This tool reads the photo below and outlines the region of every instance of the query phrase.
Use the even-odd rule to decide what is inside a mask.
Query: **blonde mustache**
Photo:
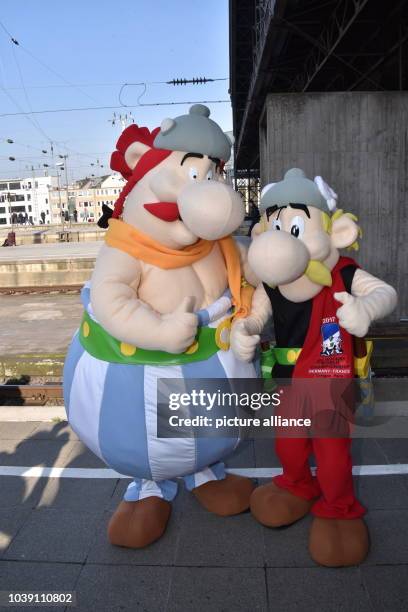
[[[309,280],[314,283],[325,286],[332,286],[332,278],[331,271],[321,262],[317,260],[310,260],[308,265],[304,273]]]

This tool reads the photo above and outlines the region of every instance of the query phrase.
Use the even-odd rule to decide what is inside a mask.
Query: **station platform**
[[[34,244],[0,248],[0,288],[11,288],[40,286],[51,287],[61,285],[75,285],[82,284],[89,279],[94,266],[95,260],[103,241],[99,240],[87,242],[67,242],[48,244]]]
[[[10,231],[14,232],[17,246],[25,245],[66,242],[82,242],[102,239],[106,230],[98,227],[95,223],[91,224],[71,223],[73,224],[65,223],[64,224],[29,226],[17,226],[4,228],[0,229],[0,244],[3,244]]]
[[[73,223],[72,227],[66,226],[41,226],[35,229],[25,228],[17,228],[16,233],[16,246],[0,247],[0,290],[27,287],[77,286],[83,284],[90,277],[98,251],[103,243],[105,231],[94,225],[90,227]],[[242,237],[248,234],[248,221],[246,220],[235,235]],[[0,230],[0,246],[7,237],[7,231]]]
[[[335,569],[316,566],[308,554],[308,538],[312,517],[309,515],[286,529],[269,529],[260,525],[249,512],[231,517],[219,517],[205,511],[181,483],[167,530],[162,538],[147,548],[136,550],[110,546],[106,533],[107,523],[121,500],[130,480],[110,470],[85,447],[65,421],[43,422],[39,410],[37,422],[3,422],[0,410],[0,485],[1,491],[0,572],[3,588],[12,591],[76,591],[77,611],[97,610],[101,612],[145,610],[175,612],[267,611],[274,612],[300,611],[351,612],[406,612],[408,597],[408,536],[406,528],[408,505],[408,448],[405,440],[354,440],[353,461],[359,475],[355,477],[356,493],[368,510],[366,519],[371,535],[370,554],[360,566]],[[281,470],[271,440],[246,441],[226,462],[229,470],[257,479],[260,484]]]

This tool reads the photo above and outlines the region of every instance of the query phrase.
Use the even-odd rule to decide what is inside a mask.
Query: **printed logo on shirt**
[[[342,344],[342,339],[340,329],[338,323],[331,322],[329,323],[323,323],[321,327],[322,341],[321,356],[327,356],[338,355],[343,353]]]

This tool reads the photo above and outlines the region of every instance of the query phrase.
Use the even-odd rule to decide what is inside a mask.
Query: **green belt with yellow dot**
[[[301,352],[302,348],[292,348],[273,347],[261,352],[261,370],[263,378],[272,378],[272,371],[276,363],[284,365],[294,366]]]
[[[104,361],[124,364],[147,365],[180,365],[208,359],[220,350],[229,350],[229,335],[231,324],[231,317],[221,321],[217,328],[199,327],[194,343],[182,354],[172,354],[164,351],[143,349],[120,341],[112,336],[98,323],[91,318],[85,310],[80,327],[79,334],[80,342],[86,351],[94,357]]]

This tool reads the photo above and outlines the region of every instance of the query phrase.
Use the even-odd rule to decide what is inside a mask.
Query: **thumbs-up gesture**
[[[363,298],[356,297],[347,292],[338,292],[334,294],[334,298],[343,305],[338,308],[336,313],[341,327],[342,327],[351,334],[358,337],[363,337],[366,335],[371,323],[371,318],[365,306]]]
[[[171,353],[178,354],[184,352],[194,341],[197,332],[198,318],[193,312],[194,308],[194,297],[189,296],[184,298],[177,308],[171,313],[162,315],[162,320],[158,332],[163,343],[163,350]]]
[[[232,350],[238,359],[245,362],[249,362],[253,359],[256,348],[260,341],[259,328],[255,320],[249,317],[245,319],[237,319],[232,325],[230,342]]]

